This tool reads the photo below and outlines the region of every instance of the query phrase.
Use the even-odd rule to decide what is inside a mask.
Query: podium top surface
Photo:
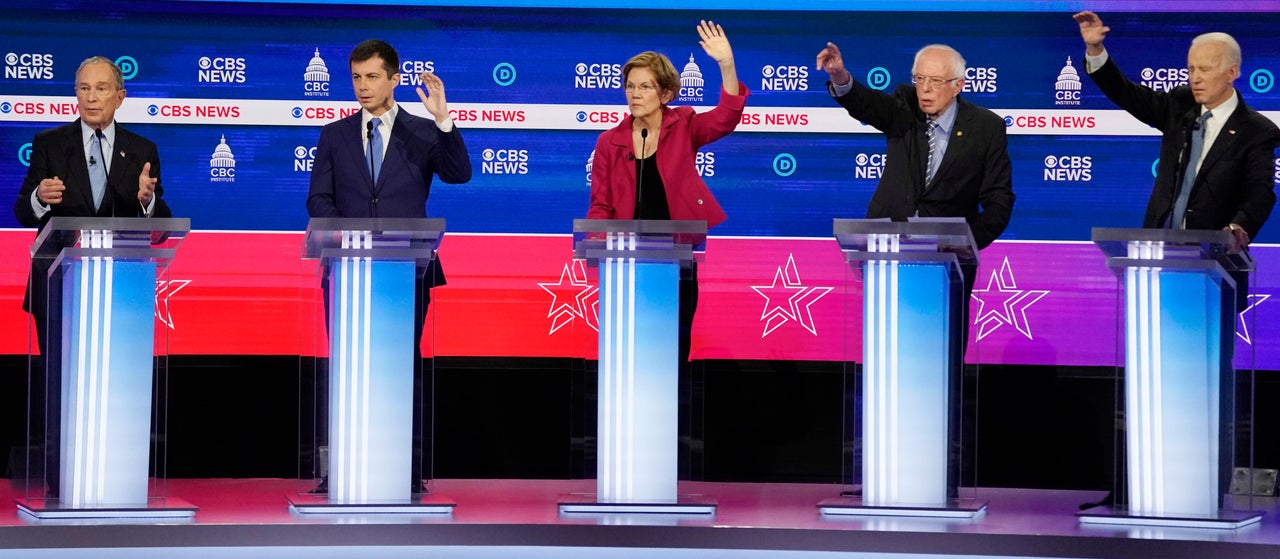
[[[138,249],[163,250],[171,253],[190,230],[190,218],[84,217],[60,217],[52,217],[33,242],[31,252],[33,258],[56,258],[64,248],[77,246],[86,233],[102,235],[98,239],[109,239],[110,246],[107,250],[134,250]]]
[[[1130,251],[1131,243],[1161,245],[1161,256],[1154,259],[1163,261],[1180,260],[1199,260],[1207,262],[1217,262],[1225,271],[1253,271],[1255,263],[1248,251],[1228,255],[1227,250],[1232,234],[1224,230],[1188,230],[1141,228],[1093,228],[1091,237],[1093,241],[1110,261],[1114,260],[1117,265],[1153,260],[1133,255]]]
[[[634,258],[657,261],[677,261],[686,265],[694,260],[693,249],[706,242],[706,222],[698,220],[616,220],[577,219],[573,220],[575,258],[587,260],[589,264],[595,265],[601,258]],[[635,243],[628,248],[609,244],[610,234],[634,234]]]
[[[304,258],[365,257],[403,260],[408,259],[423,261],[430,260],[441,241],[445,228],[445,220],[437,218],[335,218],[329,217],[309,219],[304,239]]]
[[[918,251],[931,251],[955,254],[960,263],[977,264],[979,251],[969,226],[963,218],[951,218],[911,218],[905,222],[891,221],[887,219],[833,219],[833,233],[843,251],[859,253],[870,252],[874,240],[877,236],[896,235],[900,252]]]
[[[599,233],[636,233],[643,236],[684,235],[705,235],[707,229],[706,222],[701,220],[613,220],[591,219],[574,219],[573,224],[573,230],[575,234]]]

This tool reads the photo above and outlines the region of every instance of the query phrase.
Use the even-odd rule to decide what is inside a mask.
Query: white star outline
[[[557,282],[538,282],[538,286],[552,296],[550,307],[546,316],[552,319],[548,335],[552,335],[561,328],[579,318],[583,319],[592,330],[599,331],[598,320],[598,287],[590,284],[587,274],[585,262],[580,260],[566,263]],[[561,300],[561,296],[557,294],[557,290],[564,292],[566,285],[577,290],[570,302]]]
[[[970,296],[979,303],[973,324],[980,325],[976,340],[980,340],[1007,324],[1013,327],[1028,339],[1034,339],[1026,313],[1028,308],[1050,293],[1050,290],[1024,290],[1018,288],[1008,257],[1005,257],[1000,268],[992,273],[985,289],[974,289]],[[988,310],[986,302],[980,295],[993,292],[1001,294],[1004,298],[1003,302]]]
[[[159,320],[171,330],[176,330],[176,326],[171,314],[169,303],[170,298],[191,283],[192,280],[156,280],[155,305],[155,316]]]
[[[778,266],[771,285],[749,286],[755,292],[765,298],[765,302],[760,319],[764,324],[762,339],[789,321],[795,321],[814,336],[818,335],[811,311],[812,305],[835,289],[832,287],[819,286],[807,287],[803,285],[794,260],[794,254],[790,253],[785,266]],[[786,303],[774,303],[775,297],[771,297],[766,291],[782,290],[791,294],[785,297]]]
[[[1247,344],[1252,345],[1252,341],[1247,321],[1245,315],[1253,310],[1271,297],[1271,294],[1250,294],[1247,299],[1248,305],[1241,311],[1237,314],[1237,327],[1236,335]]]

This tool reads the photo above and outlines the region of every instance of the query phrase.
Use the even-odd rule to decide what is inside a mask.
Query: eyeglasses
[[[105,96],[113,93],[116,89],[115,87],[105,84],[99,84],[92,87],[86,84],[82,84],[77,86],[75,90],[78,96],[88,97],[91,91],[100,96]]]
[[[911,77],[911,82],[915,87],[920,87],[926,84],[933,88],[938,88],[946,84],[948,84],[959,79],[960,78],[950,78],[946,79],[937,77],[929,77],[918,75]]]
[[[625,92],[632,93],[638,89],[642,94],[649,94],[654,92],[658,89],[656,85],[650,82],[648,82],[641,84],[627,83],[625,86]]]

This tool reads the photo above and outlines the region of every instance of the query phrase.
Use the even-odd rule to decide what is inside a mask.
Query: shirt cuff
[[[38,190],[33,190],[31,197],[31,205],[33,213],[37,220],[43,217],[46,213],[50,212],[52,207],[41,204],[38,199]]]
[[[151,217],[153,214],[155,209],[157,197],[153,194],[152,198],[148,204],[144,206],[141,206],[143,211],[144,217]]]
[[[448,133],[453,132],[454,124],[451,118],[447,118],[441,121],[436,121],[437,126],[441,132]]]
[[[834,97],[841,97],[850,92],[853,87],[853,78],[850,76],[849,82],[843,85],[838,85],[831,81],[831,92]]]
[[[1085,59],[1085,68],[1087,73],[1091,74],[1105,64],[1109,60],[1109,56],[1104,47],[1103,52],[1096,56],[1088,55],[1086,52]]]

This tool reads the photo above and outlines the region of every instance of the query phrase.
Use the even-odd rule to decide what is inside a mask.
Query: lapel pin
[[[961,130],[957,130],[956,132],[956,136],[959,137],[959,136],[963,136],[963,131]]]
[[[1228,133],[1232,135],[1236,134],[1236,132],[1233,128],[1233,130],[1229,130]]]
[[[125,153],[122,149],[119,153],[120,157],[123,158],[127,155]]]

